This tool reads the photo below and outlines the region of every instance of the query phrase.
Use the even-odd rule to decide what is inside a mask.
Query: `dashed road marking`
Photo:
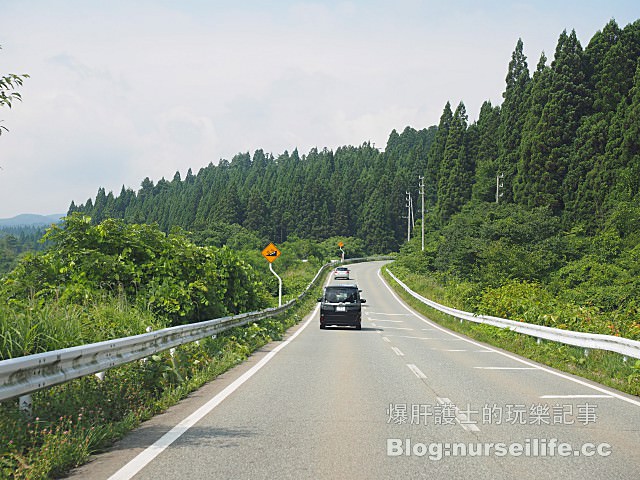
[[[414,364],[407,364],[407,366],[414,374],[417,378],[421,379],[425,379],[427,378],[425,374]]]
[[[458,407],[453,404],[450,399],[443,397],[437,397],[437,400],[440,405],[450,405],[453,409],[454,414],[457,422],[464,430],[468,431],[479,432],[480,430],[478,426],[468,418],[464,412],[460,411]]]

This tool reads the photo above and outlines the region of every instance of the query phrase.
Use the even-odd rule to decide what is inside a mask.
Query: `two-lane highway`
[[[115,449],[74,473],[77,478],[266,478],[522,478],[639,478],[640,401],[449,332],[407,308],[385,284],[378,272],[383,262],[350,265],[353,279],[334,283],[358,283],[365,299],[362,330],[339,328],[319,329],[317,310],[284,341],[274,343],[164,415],[155,418],[121,442]]]

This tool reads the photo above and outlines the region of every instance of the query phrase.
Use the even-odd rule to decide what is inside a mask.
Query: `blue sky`
[[[544,50],[551,61],[560,32],[575,29],[583,46],[613,17],[622,27],[640,18],[640,5],[637,0],[583,1],[442,1],[394,0],[237,2],[219,1],[73,1],[4,0],[0,20],[0,73],[27,73],[32,75],[21,90],[24,102],[0,111],[0,118],[11,131],[0,136],[0,219],[23,213],[65,213],[71,201],[82,204],[102,186],[117,194],[123,184],[137,190],[143,178],[172,178],[175,172],[197,171],[211,162],[261,148],[275,155],[296,148],[303,154],[313,147],[327,148],[371,142],[383,148],[392,129],[423,128],[436,124],[446,102],[464,102],[472,122],[485,99],[500,105],[508,63],[518,38],[522,38],[531,70]]]

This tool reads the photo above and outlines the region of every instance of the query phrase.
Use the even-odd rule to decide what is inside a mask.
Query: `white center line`
[[[382,337],[382,339],[386,342],[390,343],[392,341],[387,337]]]
[[[437,397],[437,400],[440,405],[446,405],[450,406],[453,410],[457,422],[464,430],[469,431],[479,432],[480,430],[475,423],[468,418],[466,414],[460,411],[458,407],[453,404],[450,399],[443,397]]]
[[[392,347],[392,349],[396,354],[398,356],[404,356],[404,354],[400,349],[396,347]]]
[[[377,315],[396,316],[411,316],[410,314],[400,313],[393,313],[375,312],[369,312],[366,314],[371,315]]]
[[[408,368],[415,374],[417,378],[421,379],[425,379],[427,378],[426,376],[416,365],[412,364],[407,364]]]
[[[389,337],[402,338],[407,338],[425,340],[435,340],[435,338],[425,337],[410,336],[396,335],[388,335]]]
[[[385,329],[394,330],[402,330],[411,331],[415,330],[413,328],[401,327],[384,327]]]

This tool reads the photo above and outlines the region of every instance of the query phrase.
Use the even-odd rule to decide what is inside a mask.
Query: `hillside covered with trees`
[[[502,105],[485,102],[476,121],[470,124],[464,103],[445,105],[438,125],[418,131],[407,126],[402,133],[391,132],[384,153],[366,143],[358,147],[341,147],[335,151],[314,149],[302,156],[295,150],[274,156],[259,150],[252,155],[245,153],[192,173],[153,183],[147,177],[138,192],[123,187],[118,196],[100,189],[95,199],[69,209],[90,215],[96,222],[113,216],[129,222],[155,222],[166,231],[177,225],[193,232],[198,242],[220,245],[249,238],[281,242],[291,237],[320,241],[335,236],[360,238],[367,253],[401,252],[396,266],[436,279],[441,285],[452,286],[451,301],[480,311],[548,324],[640,337],[638,282],[640,261],[640,20],[621,28],[613,19],[583,47],[574,32],[561,32],[552,61],[543,52],[532,72],[519,39],[508,66]],[[427,245],[423,252],[418,238],[407,243],[407,190],[419,206],[419,176],[424,176]],[[588,317],[600,319],[585,326]]]
[[[280,243],[292,235],[303,238],[324,239],[334,235],[360,236],[372,251],[396,250],[406,237],[406,190],[417,196],[418,177],[424,174],[427,204],[431,225],[442,227],[469,202],[495,202],[496,175],[504,175],[501,202],[531,209],[543,207],[559,218],[564,230],[577,226],[591,235],[604,225],[605,219],[622,202],[635,202],[640,185],[639,136],[640,122],[640,21],[621,28],[612,19],[583,49],[574,32],[560,34],[553,60],[549,62],[544,53],[531,73],[522,41],[518,41],[507,70],[503,104],[497,107],[486,101],[476,121],[470,124],[463,101],[454,108],[447,102],[438,125],[418,131],[409,127],[399,134],[393,130],[383,153],[366,143],[358,147],[344,146],[335,151],[313,149],[302,156],[295,150],[274,156],[257,149],[252,156],[247,152],[201,169],[195,176],[190,169],[183,180],[178,171],[171,181],[144,179],[138,192],[124,187],[117,196],[100,188],[95,199],[80,205],[71,204],[69,212],[80,211],[91,216],[96,222],[113,217],[132,222],[157,222],[165,231],[176,225],[193,231],[218,230],[224,225],[236,224]]]

